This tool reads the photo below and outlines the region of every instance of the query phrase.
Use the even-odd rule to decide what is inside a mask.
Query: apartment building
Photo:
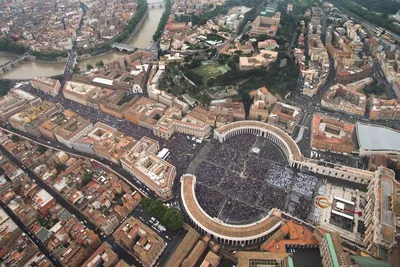
[[[169,140],[175,132],[182,133],[188,135],[192,135],[200,138],[204,138],[208,136],[211,132],[211,128],[208,124],[201,121],[189,115],[182,118],[182,114],[180,109],[176,107],[170,107],[166,112],[164,116],[160,119],[157,122],[153,127],[153,132],[155,135],[167,140]]]
[[[7,95],[0,97],[0,117],[3,121],[7,121],[9,117],[21,111],[29,106],[40,104],[41,100],[40,98],[30,94],[18,89],[13,88],[9,91]]]
[[[88,130],[93,127],[93,124],[89,121],[79,116],[76,116],[65,124],[63,125],[59,128],[55,130],[54,134],[57,140],[65,145],[70,148],[73,148],[73,143],[78,139],[84,135],[87,131]]]
[[[141,97],[137,96],[131,97],[125,92],[120,90],[112,93],[108,98],[104,100],[99,104],[99,108],[101,111],[118,118],[119,119],[123,119],[125,116],[125,112]]]
[[[28,106],[24,109],[17,113],[11,116],[8,120],[11,125],[15,128],[19,130],[27,133],[37,137],[41,135],[40,128],[41,124],[46,120],[50,118],[61,111],[62,111],[62,106],[58,103],[55,104],[51,102],[45,100],[34,105]]]
[[[346,154],[351,154],[355,147],[355,143],[353,141],[353,132],[355,129],[355,125],[353,124],[338,120],[336,118],[325,116],[321,114],[314,114],[313,116],[312,123],[311,142],[310,144],[311,148],[319,150],[326,151],[341,153]]]
[[[36,77],[31,80],[31,84],[33,88],[40,90],[44,92],[53,96],[54,96],[58,95],[61,85],[59,81],[60,80],[55,79],[40,77]]]
[[[320,252],[322,259],[322,263],[324,267],[347,266],[353,266],[350,256],[349,252],[344,252],[343,247],[341,243],[341,239],[340,234],[336,232],[327,233],[321,241],[320,246]]]
[[[75,102],[79,103],[83,105],[87,105],[87,101],[91,95],[95,93],[97,91],[101,91],[101,88],[97,86],[87,84],[78,82],[67,81],[64,86],[63,89],[63,93],[64,97]]]
[[[281,13],[279,12],[274,13],[274,10],[268,9],[266,11],[261,13],[261,15],[256,17],[252,24],[252,27],[250,31],[250,36],[255,37],[262,35],[266,35],[272,37],[276,35],[280,22]]]
[[[278,51],[260,50],[260,53],[256,55],[249,57],[240,57],[239,60],[239,69],[242,70],[249,70],[257,68],[266,67],[267,67],[273,62],[275,62],[278,56]]]
[[[71,119],[77,116],[78,116],[78,114],[68,109],[67,109],[55,115],[42,123],[39,127],[39,129],[42,135],[51,140],[55,141],[56,139],[54,132],[60,127]]]
[[[293,106],[281,102],[277,102],[279,103],[276,103],[268,116],[268,123],[276,126],[283,130],[289,134],[293,133],[295,128],[299,122],[301,115],[301,108],[300,108]]]
[[[156,141],[147,137],[143,137],[122,155],[120,159],[122,167],[152,190],[162,199],[166,200],[172,197],[172,188],[176,173],[176,168],[171,164],[157,157],[156,153],[160,150],[159,143]]]
[[[369,118],[373,120],[400,120],[400,100],[396,99],[386,100],[373,97],[371,101],[371,105],[369,114]]]
[[[122,223],[120,227],[115,230],[113,236],[117,244],[118,244],[134,256],[139,259],[142,264],[146,267],[150,267],[154,266],[156,261],[163,251],[165,247],[165,243],[163,239],[159,236],[151,229],[144,224],[140,220],[130,217]]]
[[[352,87],[347,87],[341,84],[336,84],[331,86],[329,90],[323,95],[321,102],[322,107],[336,111],[343,112],[354,115],[363,116],[365,112],[366,108],[366,96],[356,90]]]
[[[396,246],[396,234],[400,226],[400,220],[399,222],[400,212],[399,205],[397,204],[400,198],[400,183],[395,180],[395,173],[391,170],[381,166],[375,173],[374,177],[368,186],[368,190],[366,195],[367,203],[364,210],[365,226],[366,228],[364,240],[364,244],[369,252],[380,259],[386,255],[387,251]]]
[[[164,104],[158,103],[152,100],[145,97],[142,97],[138,100],[130,107],[125,111],[125,119],[131,122],[144,127],[151,129],[153,128],[157,121],[159,119],[163,116],[167,108]]]
[[[249,97],[254,100],[253,101],[249,111],[249,118],[253,120],[267,121],[268,117],[268,108],[272,105],[278,102],[278,98],[276,97],[271,93],[269,91],[266,87],[262,87],[249,93]]]

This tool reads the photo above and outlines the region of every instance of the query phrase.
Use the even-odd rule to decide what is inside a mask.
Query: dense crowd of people
[[[228,202],[226,203],[227,209],[221,214],[220,219],[228,223],[233,224],[239,224],[250,223],[261,218],[262,211],[258,209],[243,203],[239,201],[231,200],[233,199],[228,199]]]
[[[205,148],[207,152],[202,159],[195,158],[200,161],[194,173],[197,178],[196,192],[199,203],[206,212],[211,216],[230,223],[241,223],[258,220],[273,208],[284,210],[305,220],[313,205],[313,195],[317,180],[315,176],[298,172],[290,168],[286,163],[285,155],[277,146],[267,139],[248,134],[242,134],[228,138],[224,143],[220,143],[215,140],[211,141]],[[254,153],[254,147],[260,148]]]
[[[180,134],[174,134],[172,138],[168,141],[154,135],[152,130],[135,124],[122,119],[121,120],[95,109],[67,99],[64,97],[61,91],[58,95],[54,97],[34,88],[29,84],[28,84],[20,88],[41,98],[52,102],[56,101],[62,105],[66,109],[70,109],[78,113],[82,117],[89,120],[94,124],[98,122],[102,122],[117,129],[126,135],[134,137],[135,139],[139,139],[144,136],[147,136],[158,141],[160,145],[160,148],[167,147],[170,151],[170,156],[168,161],[176,167],[177,173],[177,178],[184,174],[192,159],[194,154],[203,144],[196,143],[192,140],[187,139],[186,135]]]
[[[317,179],[315,176],[301,173],[295,173],[287,164],[287,159],[283,151],[270,140],[250,134],[241,134],[228,138],[224,143],[220,143],[215,140],[206,141],[201,144],[196,143],[181,134],[176,134],[168,141],[153,135],[152,130],[136,125],[125,120],[119,120],[107,114],[64,98],[61,92],[55,98],[26,85],[23,89],[36,95],[45,100],[56,101],[66,108],[72,109],[93,123],[102,122],[116,128],[125,134],[139,139],[143,136],[148,136],[158,141],[161,148],[165,147],[170,150],[170,155],[167,160],[176,167],[178,177],[185,173],[196,152],[204,145],[209,145],[209,150],[205,158],[196,169],[196,174],[198,183],[196,187],[196,194],[203,209],[212,217],[216,217],[227,222],[236,223],[241,223],[260,219],[262,214],[266,214],[271,208],[293,211],[293,215],[305,218],[309,208],[304,204],[309,202],[312,196]],[[292,191],[297,193],[299,201],[292,201],[297,198],[288,194]],[[174,191],[176,191],[179,183],[175,183]]]
[[[224,179],[225,169],[222,168],[218,166],[205,161],[203,161],[198,167],[196,171],[196,174],[197,182],[212,187],[210,186],[215,186],[219,185],[222,181]]]
[[[313,175],[302,173],[298,173],[296,177],[296,180],[293,187],[293,191],[302,194],[306,196],[312,197],[315,187],[317,181],[317,177]]]
[[[270,169],[268,173],[268,181],[274,185],[281,188],[285,188],[285,189],[289,187],[292,181],[293,177],[293,170],[289,167],[283,166],[279,164],[273,164]]]
[[[272,160],[278,163],[285,164],[289,163],[288,162],[285,154],[284,153],[277,145],[270,141],[267,141],[266,143],[265,141],[259,155],[264,158],[267,158]]]
[[[357,231],[357,232],[361,234],[361,237],[364,237],[365,235],[366,227],[364,223],[364,221],[360,220],[358,220]]]
[[[224,144],[226,143],[220,143],[214,140],[212,142],[212,147],[211,151],[207,154],[207,160],[221,166],[229,166],[231,162],[231,161],[235,159],[237,155],[237,150],[230,146],[226,145]]]
[[[303,195],[293,194],[291,194],[291,195],[287,209],[288,212],[293,215],[302,220],[306,220],[312,209],[314,205],[313,203],[313,199],[311,197],[307,197]]]
[[[227,198],[227,196],[223,194],[220,194],[219,192],[199,183],[197,183],[195,189],[195,193],[197,198],[200,202],[200,206],[204,209],[207,214],[213,218],[217,218],[222,207]],[[210,203],[210,205],[209,205],[205,203]]]
[[[351,219],[346,218],[342,216],[332,213],[330,215],[330,223],[331,223],[341,228],[351,232],[353,231],[354,223],[355,222]]]

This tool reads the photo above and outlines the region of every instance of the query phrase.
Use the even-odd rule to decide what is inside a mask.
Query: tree
[[[37,150],[40,154],[44,154],[47,150],[47,148],[43,146],[39,145],[38,149]]]
[[[226,63],[224,58],[220,57],[218,60],[218,63],[221,65],[225,65]]]
[[[215,81],[215,79],[214,78],[210,78],[209,80],[208,78],[207,85],[210,86],[214,85]]]
[[[75,66],[72,68],[72,72],[74,73],[78,73],[80,70],[79,66]]]
[[[93,175],[86,172],[85,172],[82,177],[82,186],[85,186],[92,181],[93,177]]]
[[[162,215],[163,217],[165,211],[164,211],[162,203],[158,200],[156,200],[151,203],[148,209],[149,212],[154,216],[158,218],[162,218]]]
[[[172,209],[168,209],[164,214],[161,219],[161,223],[165,225],[168,225],[170,217],[174,216],[175,215],[174,211],[176,211]]]
[[[147,210],[152,202],[152,200],[148,198],[142,198],[142,201],[141,201],[143,205]]]
[[[198,59],[193,59],[189,65],[188,64],[189,69],[193,69],[198,67],[201,66],[201,61]]]
[[[20,55],[24,54],[27,50],[25,47],[10,40],[6,39],[0,39],[0,51],[3,51],[11,53]]]
[[[179,230],[183,225],[183,218],[181,214],[176,210],[175,209],[166,207],[161,201],[157,200],[153,200],[145,198],[146,199],[142,199],[142,203],[151,215],[158,219],[159,221],[169,229],[175,231]]]
[[[175,214],[170,217],[169,218],[167,225],[167,227],[171,230],[176,231],[180,229],[183,225],[183,219],[182,215],[175,210]]]
[[[59,163],[55,166],[55,167],[58,173],[60,173],[67,169],[67,166],[65,164]]]
[[[227,260],[223,260],[220,264],[221,267],[230,267],[234,266],[233,263]]]
[[[160,20],[157,28],[154,34],[153,35],[153,41],[155,41],[159,38],[160,38],[163,32],[165,26],[168,20],[169,16],[171,12],[172,3],[171,0],[166,0],[165,9],[162,16]]]
[[[12,135],[11,138],[11,139],[13,142],[17,142],[19,139],[20,138],[16,135]]]
[[[86,66],[87,70],[90,70],[94,68],[91,64],[87,64]]]
[[[258,41],[266,41],[264,40],[268,39],[268,36],[266,34],[262,34],[258,37]]]
[[[104,63],[101,59],[100,61],[96,62],[95,66],[96,64],[96,67],[100,67],[98,68],[103,67],[104,67]]]
[[[193,82],[198,85],[202,85],[203,84],[203,80],[202,76],[201,76],[198,74],[192,71],[190,71],[184,74],[188,77],[186,78],[188,78]]]
[[[232,69],[236,69],[236,66],[235,61],[233,57],[230,57],[228,60],[228,66]]]
[[[6,80],[0,80],[0,97],[1,97],[7,94],[9,90],[10,84],[10,82]]]

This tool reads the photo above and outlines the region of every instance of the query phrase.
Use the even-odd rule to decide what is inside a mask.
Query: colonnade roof
[[[239,121],[227,124],[222,126],[215,130],[218,134],[224,135],[240,127],[249,128],[257,128],[263,130],[269,131],[277,135],[285,141],[289,148],[291,153],[294,160],[301,161],[301,153],[299,148],[294,140],[286,133],[277,127],[267,123],[257,121],[247,120],[245,121]]]
[[[217,236],[232,240],[251,240],[257,237],[261,237],[268,233],[272,229],[281,223],[281,219],[274,215],[270,215],[267,219],[262,219],[256,223],[244,225],[230,225],[218,222],[209,217],[205,212],[198,204],[194,191],[196,180],[195,176],[188,174],[186,174],[181,177],[182,200],[186,207],[186,211],[199,226],[209,232],[213,232]]]

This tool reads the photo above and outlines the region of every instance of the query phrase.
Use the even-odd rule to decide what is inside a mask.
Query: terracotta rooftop
[[[273,235],[265,242],[261,245],[261,249],[266,251],[273,252],[286,253],[286,245],[316,245],[320,243],[316,240],[312,232],[308,229],[292,221],[290,221],[285,224]],[[284,238],[289,234],[289,240]]]

